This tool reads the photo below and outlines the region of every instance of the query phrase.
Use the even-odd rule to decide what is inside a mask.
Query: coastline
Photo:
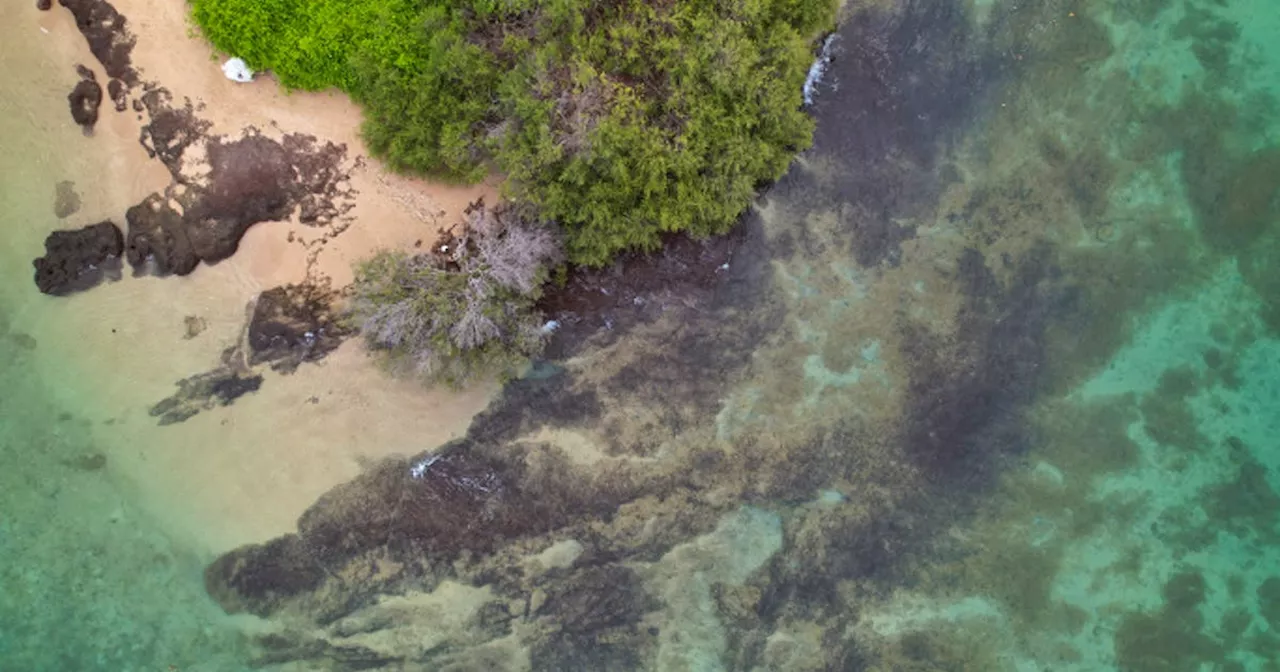
[[[576,270],[541,306],[562,326],[531,374],[494,389],[447,395],[383,377],[354,340],[290,375],[265,370],[262,390],[164,427],[146,411],[182,378],[211,368],[245,328],[245,303],[260,291],[307,277],[342,283],[348,260],[387,240],[411,244],[447,211],[449,189],[382,175],[338,130],[346,101],[222,81],[215,62],[197,64],[198,40],[169,55],[183,7],[132,0],[120,10],[141,16],[138,51],[174,79],[195,68],[193,106],[209,138],[236,138],[243,122],[274,143],[295,132],[347,144],[334,169],[338,223],[263,222],[250,228],[237,255],[179,278],[131,277],[59,300],[35,294],[27,261],[45,232],[109,218],[176,179],[210,180],[214,143],[153,161],[135,138],[145,120],[104,110],[97,134],[80,138],[63,102],[84,49],[62,35],[5,63],[38,97],[0,102],[14,180],[0,187],[11,247],[0,253],[0,409],[0,452],[13,456],[0,482],[0,585],[0,649],[44,661],[50,634],[66,635],[67,659],[175,669],[427,669],[451,670],[718,669],[781,670],[1052,667],[1264,669],[1280,655],[1273,604],[1280,591],[1278,404],[1280,313],[1268,264],[1280,250],[1280,185],[1236,178],[1260,163],[1240,147],[1272,144],[1280,118],[1241,106],[1238,126],[1204,128],[1203,114],[1267,92],[1224,80],[1177,42],[1186,24],[1216,25],[1159,8],[1061,12],[1057,5],[888,2],[841,25],[840,41],[865,47],[836,59],[814,105],[815,142],[726,236],[701,243],[677,237],[657,255],[626,255],[603,272]],[[49,215],[55,184],[73,180],[82,209],[59,223]],[[1146,71],[1180,76],[1185,90],[1168,100]],[[1198,37],[1196,55],[1216,53],[1221,27]],[[1241,73],[1253,45],[1244,41],[1226,51]],[[1152,58],[1146,40],[1163,44],[1165,63]],[[1219,213],[1215,193],[1243,205]]]
[[[352,263],[379,248],[409,246],[459,219],[468,202],[497,192],[492,183],[469,187],[446,186],[389,174],[365,157],[358,133],[361,111],[338,93],[285,93],[267,76],[245,85],[225,79],[210,47],[188,29],[185,4],[127,0],[115,4],[136,41],[130,57],[140,79],[168,89],[176,106],[189,98],[199,119],[209,123],[208,137],[238,138],[249,128],[275,140],[290,132],[345,146],[350,224],[325,245],[306,249],[320,235],[292,220],[251,225],[234,256],[181,277],[125,277],[80,295],[55,298],[38,295],[30,284],[30,262],[46,233],[108,219],[124,227],[124,210],[170,185],[171,175],[162,162],[148,157],[138,138],[148,116],[131,108],[117,113],[105,99],[93,135],[84,138],[66,111],[66,93],[76,81],[75,65],[83,64],[107,81],[69,11],[56,5],[46,13],[26,4],[5,10],[15,35],[5,59],[22,99],[10,102],[6,133],[23,144],[13,154],[6,211],[25,215],[6,226],[12,245],[5,261],[15,316],[40,345],[35,364],[41,377],[55,383],[60,400],[93,421],[93,432],[114,476],[175,534],[208,554],[291,531],[299,514],[320,494],[387,456],[413,453],[459,435],[497,389],[493,384],[454,394],[387,379],[353,340],[318,366],[305,366],[292,375],[269,374],[262,390],[230,407],[215,409],[177,425],[158,428],[146,409],[173,392],[175,381],[216,366],[221,351],[236,340],[244,326],[246,305],[262,290],[315,277],[329,278],[336,288],[350,281]],[[81,204],[79,211],[59,221],[48,204],[57,181],[71,181]],[[191,315],[204,329],[187,339],[183,321]],[[395,427],[374,419],[396,417]]]

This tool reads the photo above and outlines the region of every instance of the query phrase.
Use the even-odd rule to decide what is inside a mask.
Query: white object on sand
[[[241,58],[232,58],[222,65],[222,69],[226,77],[231,80],[244,83],[252,81],[254,76],[253,72]]]

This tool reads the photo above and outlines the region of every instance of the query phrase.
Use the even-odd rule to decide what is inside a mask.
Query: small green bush
[[[810,144],[813,124],[802,110],[802,89],[816,36],[834,23],[836,0],[339,0],[192,0],[195,19],[214,46],[243,58],[254,68],[273,70],[285,86],[306,89],[339,87],[364,106],[364,133],[370,150],[397,170],[471,182],[496,169],[506,174],[508,195],[562,226],[571,262],[604,265],[621,249],[655,249],[663,232],[720,233],[733,224],[760,184],[780,177],[794,154]]]
[[[512,375],[531,357],[540,353],[546,333],[534,305],[551,266],[560,259],[559,241],[549,229],[530,226],[509,211],[486,211],[482,206],[474,209],[462,234],[437,244],[431,253],[413,255],[395,251],[383,251],[357,265],[356,278],[352,288],[351,319],[362,332],[370,348],[381,354],[392,371],[459,387],[479,377]]]

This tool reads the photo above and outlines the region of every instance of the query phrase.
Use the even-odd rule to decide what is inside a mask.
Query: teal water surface
[[[1280,655],[1280,43],[1280,8],[1268,0],[850,0],[811,108],[819,124],[814,145],[743,219],[740,245],[711,296],[637,298],[671,305],[661,316],[594,337],[546,375],[515,383],[475,425],[466,449],[525,465],[512,488],[555,503],[545,525],[443,561],[436,548],[386,542],[339,561],[321,557],[325,583],[281,596],[284,580],[217,584],[206,594],[206,556],[173,542],[161,523],[133,513],[131,487],[112,476],[111,448],[96,446],[74,401],[77,371],[33,364],[43,348],[22,324],[43,310],[22,272],[6,268],[0,311],[0,670],[312,669],[461,670],[1276,670]],[[221,608],[239,600],[265,617],[227,621]],[[244,566],[276,568],[273,548],[254,547]],[[257,634],[278,628],[290,644],[273,649]],[[42,212],[5,213],[5,223],[49,217]],[[216,410],[234,422],[252,406]]]

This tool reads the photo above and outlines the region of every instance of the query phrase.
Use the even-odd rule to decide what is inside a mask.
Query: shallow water
[[[114,160],[58,116],[66,87],[31,73],[68,71],[74,52],[3,47],[5,70],[27,102],[4,95],[3,280],[0,286],[0,451],[0,668],[20,670],[237,669],[278,664],[290,669],[785,670],[1271,670],[1280,658],[1280,52],[1280,13],[1266,0],[991,1],[851,3],[814,102],[816,143],[745,219],[713,290],[648,289],[590,328],[565,328],[558,361],[507,387],[438,462],[406,454],[433,449],[448,433],[416,445],[392,429],[419,408],[384,388],[323,412],[347,415],[350,432],[334,432],[285,404],[339,382],[315,372],[267,382],[293,396],[252,398],[198,416],[179,441],[145,416],[173,380],[197,372],[238,328],[240,292],[222,301],[199,277],[236,269],[200,269],[190,281],[146,279],[149,318],[175,327],[197,309],[212,324],[208,340],[152,356],[158,372],[119,372],[121,315],[140,299],[133,279],[62,301],[37,295],[26,266],[51,228],[57,181],[74,178],[86,203],[75,224],[114,215],[155,187],[98,184],[94,162]],[[501,493],[477,499],[432,491],[483,468]],[[275,455],[270,475],[188,461],[220,449],[227,465]],[[308,510],[297,535],[264,547],[328,487],[356,478]],[[6,31],[37,21],[36,12],[5,9]],[[324,474],[306,478],[305,447],[315,446]],[[289,490],[260,514],[254,500]],[[213,436],[185,455],[182,444]]]

